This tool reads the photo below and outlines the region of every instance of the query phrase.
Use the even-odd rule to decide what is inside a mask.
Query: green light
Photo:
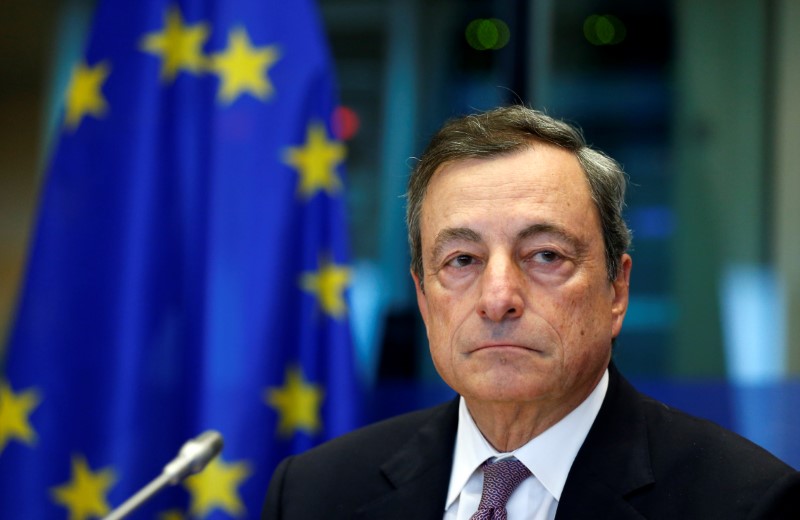
[[[594,14],[586,18],[583,25],[583,29],[584,35],[589,42],[596,46],[607,45],[614,45],[620,43],[625,39],[627,31],[623,22],[616,17],[611,15],[598,15]]]
[[[471,47],[477,50],[497,50],[503,48],[510,41],[510,31],[506,23],[499,19],[492,18],[490,19],[476,19],[471,21],[467,26],[465,32],[465,36],[468,43]]]

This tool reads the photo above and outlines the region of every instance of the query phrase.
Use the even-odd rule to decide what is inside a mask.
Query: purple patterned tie
[[[484,479],[481,499],[478,509],[470,520],[507,520],[506,504],[513,491],[532,473],[520,461],[514,458],[508,458],[492,463],[487,460],[483,465]]]

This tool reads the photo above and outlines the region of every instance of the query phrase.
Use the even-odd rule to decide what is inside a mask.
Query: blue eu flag
[[[346,293],[350,279],[341,171],[346,149],[333,135],[331,120],[335,102],[332,68],[320,22],[311,0],[139,0],[107,0],[99,3],[85,55],[74,69],[66,97],[59,141],[43,186],[40,211],[21,300],[9,344],[5,374],[0,380],[0,505],[3,518],[99,518],[157,475],[185,441],[210,428],[226,438],[222,455],[203,472],[158,495],[141,518],[257,518],[271,473],[281,458],[351,429],[358,419]]]

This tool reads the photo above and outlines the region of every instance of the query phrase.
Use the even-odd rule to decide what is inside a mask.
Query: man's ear
[[[428,309],[427,304],[427,300],[424,289],[424,282],[412,269],[411,275],[415,285],[417,301],[419,310],[423,320],[427,327]]]
[[[624,318],[627,310],[629,299],[629,289],[630,275],[632,267],[632,258],[627,254],[622,254],[620,264],[616,279],[612,283],[613,295],[612,308],[612,337],[617,337],[621,330]]]

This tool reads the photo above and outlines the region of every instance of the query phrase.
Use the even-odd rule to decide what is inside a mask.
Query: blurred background
[[[580,125],[588,141],[621,162],[631,179],[626,216],[634,235],[631,306],[615,354],[616,363],[639,387],[678,407],[715,420],[759,442],[798,468],[800,463],[800,393],[800,243],[797,231],[800,213],[800,3],[792,0],[373,0],[322,0],[318,2],[335,63],[347,150],[347,201],[352,254],[351,314],[360,378],[369,390],[366,421],[447,398],[430,362],[408,270],[403,194],[410,165],[434,130],[448,117],[519,101]],[[5,0],[0,12],[0,60],[0,338],[8,337],[22,277],[38,195],[70,70],[81,53],[94,3],[86,0]]]

